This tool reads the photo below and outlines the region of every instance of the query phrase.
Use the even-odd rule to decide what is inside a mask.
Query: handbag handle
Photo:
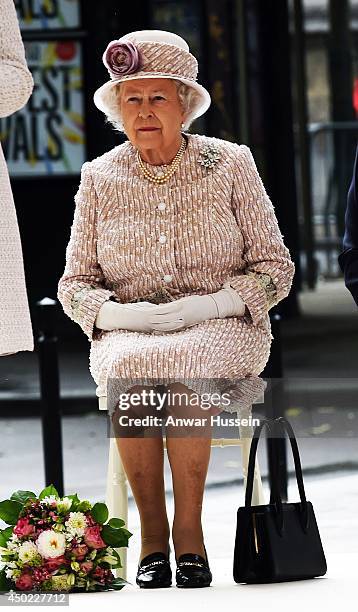
[[[264,427],[267,427],[268,431],[274,433],[273,422],[266,419],[262,419],[260,424],[255,428],[251,442],[250,449],[247,475],[247,479],[245,497],[245,507],[251,506],[253,489],[254,471],[256,455],[259,438]],[[276,524],[280,535],[282,534],[283,524],[283,518],[282,501],[279,492],[277,479],[274,477],[272,484],[270,500],[276,507]]]
[[[293,455],[295,468],[295,472],[301,503],[302,523],[303,529],[307,532],[309,525],[309,517],[308,506],[305,493],[300,456],[296,438],[291,425],[288,420],[281,416],[274,420],[273,425],[274,428],[276,424],[282,427],[283,432],[287,434],[289,438]],[[273,499],[272,491],[271,490],[270,503],[272,503]]]

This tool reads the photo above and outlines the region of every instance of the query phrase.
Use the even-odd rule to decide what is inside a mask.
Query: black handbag
[[[327,568],[326,561],[312,504],[306,500],[299,454],[296,438],[289,422],[282,417],[273,421],[265,419],[255,428],[250,448],[245,499],[245,506],[238,507],[233,569],[234,581],[238,583],[267,583],[307,579],[326,574]],[[270,504],[251,506],[256,453],[259,437],[265,425],[273,435],[278,425],[289,434],[294,460],[296,476],[301,502],[282,503],[278,485],[278,470],[275,464],[270,495]]]

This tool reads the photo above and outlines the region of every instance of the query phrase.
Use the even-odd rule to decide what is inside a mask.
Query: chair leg
[[[119,453],[115,437],[110,437],[109,455],[107,476],[106,499],[106,504],[108,508],[110,518],[114,517],[123,519],[127,529],[128,519],[128,492],[127,477]],[[118,576],[126,580],[127,572],[127,548],[123,547],[116,549],[121,558],[122,568],[113,571],[117,578]]]
[[[251,442],[254,430],[252,426],[240,425],[240,439],[242,440],[241,444],[242,466],[244,481],[244,486],[246,491],[247,479],[247,475]],[[265,500],[257,454],[256,456],[254,474],[253,489],[251,505],[261,505],[265,504]]]

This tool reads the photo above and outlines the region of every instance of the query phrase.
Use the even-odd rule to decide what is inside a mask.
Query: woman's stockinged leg
[[[161,434],[160,436],[131,438],[127,437],[117,437],[116,440],[120,456],[139,512],[141,528],[141,552],[139,561],[152,552],[162,552],[167,553],[170,534],[170,529],[166,510],[165,497],[164,474],[163,470],[164,464],[164,458],[163,439]],[[130,393],[140,393],[143,388],[150,388],[137,386],[130,389]],[[139,412],[138,405],[135,410]],[[117,410],[113,416],[118,415]]]
[[[167,433],[166,438],[168,457],[172,473],[175,510],[172,531],[172,535],[177,560],[182,553],[190,553],[201,554],[205,559],[204,542],[201,519],[203,497],[211,450],[211,425],[201,430],[197,438],[195,428],[187,429],[167,425]],[[178,417],[197,416],[206,416],[200,408],[190,406],[190,398],[195,394],[183,384],[175,383],[170,386],[171,393],[187,394],[187,406],[183,405],[182,399],[173,403],[171,407],[166,412]]]

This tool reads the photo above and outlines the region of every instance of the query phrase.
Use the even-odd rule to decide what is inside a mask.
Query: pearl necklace
[[[182,135],[182,142],[180,147],[178,151],[170,165],[169,169],[164,173],[156,175],[152,174],[144,165],[142,160],[140,156],[139,150],[137,150],[137,159],[140,168],[143,174],[146,178],[154,183],[158,184],[162,184],[171,178],[171,177],[177,169],[180,163],[181,159],[186,147],[186,141]]]

